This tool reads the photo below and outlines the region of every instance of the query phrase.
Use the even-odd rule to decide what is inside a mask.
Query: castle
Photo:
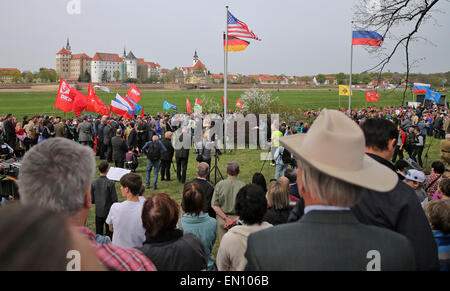
[[[69,81],[76,81],[83,75],[87,73],[91,76],[91,83],[114,82],[130,79],[148,79],[155,75],[159,75],[160,71],[160,65],[152,62],[147,62],[142,58],[138,60],[131,51],[127,54],[125,48],[121,58],[118,54],[110,53],[105,53],[97,52],[92,59],[86,53],[72,54],[71,47],[68,38],[67,43],[56,55],[56,71],[59,76]]]

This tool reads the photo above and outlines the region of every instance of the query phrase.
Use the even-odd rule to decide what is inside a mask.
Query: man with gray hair
[[[215,218],[216,218],[216,213],[212,207],[211,206],[211,202],[214,191],[214,187],[208,182],[207,178],[209,174],[210,170],[209,166],[206,162],[202,162],[198,164],[197,169],[197,178],[185,184],[187,185],[193,182],[195,182],[199,184],[205,191],[206,195],[205,204],[203,211],[206,213],[208,213],[210,217]]]
[[[362,187],[380,191],[389,191],[397,185],[398,178],[391,170],[365,155],[365,141],[363,132],[357,124],[340,111],[324,109],[307,134],[288,136],[280,139],[280,143],[296,156],[298,167],[298,189],[305,201],[305,215],[297,222],[288,224],[254,233],[249,236],[247,250],[245,255],[248,261],[246,271],[285,270],[368,270],[415,270],[415,263],[413,249],[407,237],[383,228],[361,224],[349,209],[358,202],[362,194]]]
[[[91,207],[91,194],[90,187],[95,169],[95,157],[92,149],[64,138],[52,138],[33,147],[25,154],[20,172],[18,185],[22,203],[26,205],[47,208],[64,216],[68,224],[86,236],[103,265],[112,270],[156,270],[154,266],[146,256],[136,249],[100,244],[95,241],[95,234],[85,226]]]
[[[221,181],[216,184],[211,203],[211,206],[217,214],[218,234],[219,243],[223,236],[228,230],[231,227],[235,224],[238,219],[235,208],[235,202],[237,194],[241,188],[246,185],[242,181],[238,180],[239,170],[239,163],[234,161],[228,163],[226,172],[228,177],[224,180]]]

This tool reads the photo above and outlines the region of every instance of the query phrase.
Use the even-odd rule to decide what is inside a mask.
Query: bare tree
[[[406,77],[405,81],[406,85],[403,94],[402,106],[404,103],[409,83],[410,68],[417,62],[410,60],[410,46],[413,41],[419,39],[417,34],[424,23],[433,19],[433,14],[441,12],[436,9],[436,4],[441,0],[361,0],[355,8],[354,24],[361,29],[374,30],[381,34],[385,41],[393,41],[393,48],[387,51],[384,49],[369,49],[372,53],[376,53],[380,59],[379,63],[367,71],[378,71],[378,85],[381,81],[381,75],[385,67],[398,52],[403,49],[405,53],[406,65]],[[400,33],[397,29],[400,25],[405,33]],[[450,2],[448,0],[440,2]]]

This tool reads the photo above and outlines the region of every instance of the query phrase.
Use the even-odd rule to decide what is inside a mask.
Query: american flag
[[[228,13],[228,36],[231,37],[236,37],[249,38],[257,40],[261,40],[251,31],[245,23],[239,20],[229,12]]]

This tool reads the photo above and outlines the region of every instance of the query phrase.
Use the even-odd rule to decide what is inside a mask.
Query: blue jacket
[[[216,240],[216,234],[217,224],[216,220],[208,215],[208,213],[201,213],[198,217],[193,214],[184,214],[181,219],[181,224],[184,232],[189,232],[193,234],[198,237],[205,247],[205,250],[208,256],[208,270],[212,270],[214,266],[214,261],[212,257],[212,250]]]

